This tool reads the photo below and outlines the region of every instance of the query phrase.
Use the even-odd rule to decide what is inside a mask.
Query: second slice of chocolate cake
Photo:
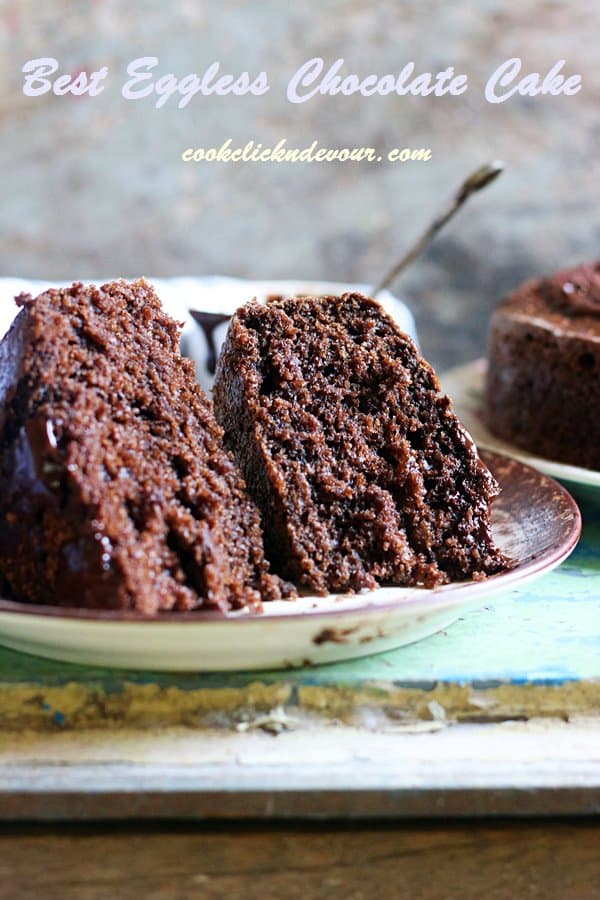
[[[217,368],[214,396],[215,412],[261,513],[267,554],[275,571],[316,593],[374,588],[381,584],[434,586],[449,581],[483,576],[501,570],[506,563],[490,536],[490,504],[500,489],[480,459],[473,442],[461,426],[431,367],[421,358],[412,340],[400,330],[375,301],[355,293],[336,297],[305,297],[247,304],[234,315]]]

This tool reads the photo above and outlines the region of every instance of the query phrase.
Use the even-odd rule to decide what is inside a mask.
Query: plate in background
[[[0,601],[0,643],[19,651],[75,663],[152,671],[212,671],[269,669],[340,661],[389,650],[419,640],[448,626],[466,611],[557,567],[574,549],[582,527],[579,509],[567,491],[547,476],[518,461],[489,452],[483,456],[504,490],[493,506],[493,532],[498,545],[513,562],[513,568],[484,580],[457,583],[434,589],[389,587],[354,595],[333,595],[267,603],[262,614],[236,614],[226,618],[208,613],[170,613],[151,620],[132,613],[75,610]]]
[[[484,385],[487,363],[483,358],[451,370],[440,377],[443,390],[450,396],[456,413],[479,447],[500,453],[518,460],[564,483],[580,498],[598,503],[600,499],[600,471],[575,466],[539,457],[497,437],[489,430],[483,418],[482,411],[484,399]]]

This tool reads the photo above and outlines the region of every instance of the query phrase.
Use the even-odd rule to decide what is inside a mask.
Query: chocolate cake
[[[136,610],[145,614],[202,607],[223,610],[260,606],[261,600],[280,596],[280,581],[270,574],[264,558],[258,512],[246,494],[241,477],[222,444],[222,435],[207,399],[194,380],[192,363],[179,355],[179,326],[164,313],[152,287],[141,279],[133,283],[116,281],[97,288],[77,283],[68,288],[16,298],[22,309],[0,346],[0,575],[12,599],[48,604]]]
[[[551,277],[528,281],[503,301],[492,317],[488,345],[489,364],[486,388],[486,418],[490,428],[498,436],[528,451],[546,458],[594,469],[600,469],[600,261],[561,272]]]
[[[451,580],[482,576],[499,571],[506,564],[491,538],[489,511],[499,489],[456,417],[430,366],[421,358],[412,340],[400,330],[375,301],[354,292],[337,297],[297,297],[245,305],[232,319],[217,368],[214,396],[215,412],[262,515],[266,552],[274,571],[315,592],[358,590],[385,584],[434,586]]]

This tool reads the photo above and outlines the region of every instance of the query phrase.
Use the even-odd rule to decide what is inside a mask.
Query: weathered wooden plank
[[[600,813],[600,746],[598,721],[539,721],[432,728],[426,732],[416,724],[372,732],[366,728],[314,725],[272,736],[263,732],[199,731],[195,729],[84,731],[50,734],[3,735],[0,745],[0,819],[110,819],[155,817],[204,819],[273,817],[284,818],[515,815],[587,815]]]
[[[65,900],[95,900],[99,898],[179,900],[195,897],[258,900],[281,898],[365,900],[370,897],[436,899],[459,896],[465,900],[505,900],[509,897],[554,900],[595,898],[600,877],[599,828],[590,823],[573,822],[537,824],[519,823],[410,824],[391,827],[351,826],[264,828],[228,824],[223,828],[166,827],[103,830],[98,828],[63,829],[57,833],[28,832],[0,834],[0,882],[10,886],[10,900],[35,897]]]

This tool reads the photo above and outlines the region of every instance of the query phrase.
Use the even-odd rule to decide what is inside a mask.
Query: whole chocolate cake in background
[[[487,376],[485,412],[488,425],[496,435],[528,451],[548,459],[600,470],[600,261],[561,272],[551,277],[528,281],[503,301],[491,318],[488,346],[489,367]]]
[[[179,326],[164,313],[152,288],[142,280],[129,284],[120,280],[97,288],[74,284],[68,288],[48,291],[35,299],[26,294],[17,299],[23,308],[0,346],[0,575],[12,599],[73,606],[130,609],[150,614],[169,609],[260,607],[261,599],[279,598],[283,586],[270,574],[264,558],[258,512],[245,493],[243,482],[230,456],[226,453],[208,400],[195,382],[192,363],[179,355]]]
[[[430,366],[420,357],[415,346],[375,301],[355,293],[336,297],[302,297],[247,304],[234,315],[217,367],[214,395],[215,412],[262,515],[266,552],[275,571],[315,592],[357,590],[385,584],[434,586],[452,580],[484,576],[501,570],[506,564],[493,542],[490,529],[490,504],[498,492],[497,484],[478,456],[475,446],[458,421]]]

